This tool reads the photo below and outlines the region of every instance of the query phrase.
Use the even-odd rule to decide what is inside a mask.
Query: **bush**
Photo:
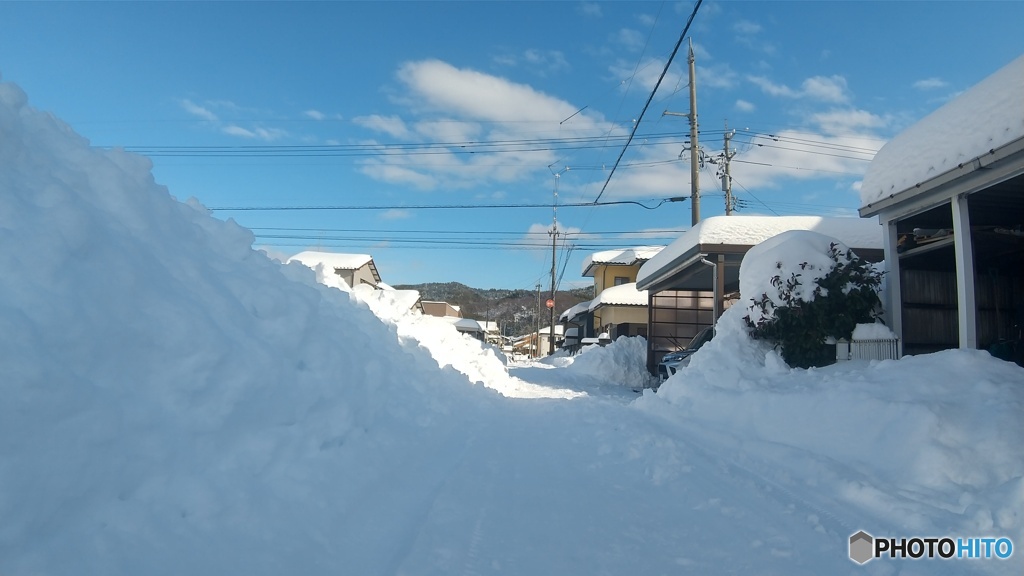
[[[830,338],[849,339],[858,323],[875,322],[882,308],[878,294],[883,273],[875,270],[869,262],[857,256],[850,250],[842,251],[835,243],[831,243],[829,255],[834,263],[829,272],[814,281],[816,285],[809,299],[800,298],[796,293],[801,283],[801,274],[794,272],[784,280],[781,273],[772,278],[771,283],[778,291],[777,305],[766,293],[752,299],[753,307],[764,313],[755,323],[749,315],[744,318],[754,338],[768,340],[781,348],[782,357],[790,366],[804,368],[834,363],[834,347],[824,343]],[[807,269],[807,262],[800,264],[801,269]]]

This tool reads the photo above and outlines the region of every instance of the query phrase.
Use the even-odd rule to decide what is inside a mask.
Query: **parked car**
[[[679,369],[688,365],[692,354],[713,338],[714,334],[714,326],[702,330],[695,335],[686,347],[681,350],[669,353],[664,356],[658,367],[659,380],[663,381],[674,375]]]

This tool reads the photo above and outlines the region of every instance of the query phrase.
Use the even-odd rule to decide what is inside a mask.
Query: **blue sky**
[[[551,204],[556,185],[560,203],[636,201],[652,207],[664,198],[690,195],[688,121],[662,112],[688,112],[685,45],[675,58],[611,180],[609,174],[692,10],[693,2],[124,2],[102,3],[0,2],[0,75],[25,89],[33,106],[53,112],[97,146],[122,146],[151,156],[156,179],[180,199],[195,197],[208,207],[388,206],[380,210],[216,211],[254,230],[258,245],[282,256],[313,248],[372,254],[386,283],[457,281],[483,288],[549,287],[551,208],[424,209],[416,207]],[[703,2],[690,31],[696,55],[700,146],[710,159],[722,152],[724,128],[735,129],[732,171],[739,214],[857,215],[859,182],[873,151],[895,134],[1024,52],[1024,2]],[[648,209],[632,204],[559,208],[558,268],[562,286],[579,284],[582,257],[609,247],[667,243],[691,225],[689,201]],[[701,173],[702,217],[724,214],[724,199],[711,163]]]

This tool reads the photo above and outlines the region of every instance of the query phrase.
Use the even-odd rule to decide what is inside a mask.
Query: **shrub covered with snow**
[[[874,321],[882,311],[878,293],[882,276],[873,266],[838,241],[811,231],[789,231],[772,238],[750,250],[741,264],[741,293],[752,301],[746,321],[754,338],[765,339],[778,345],[784,358],[789,365],[797,367],[823,366],[834,361],[834,351],[825,343],[838,338],[849,339],[857,324]],[[747,286],[763,285],[763,280],[753,279],[754,274],[767,276],[770,286],[761,291],[748,290]]]

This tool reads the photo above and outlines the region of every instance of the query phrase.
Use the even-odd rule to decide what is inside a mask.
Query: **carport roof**
[[[1022,55],[901,133],[883,146],[875,156],[864,177],[861,188],[861,214],[867,216],[875,215],[892,205],[923,194],[954,177],[962,177],[1009,154],[1012,147],[1019,154],[1024,132],[1024,55]]]

